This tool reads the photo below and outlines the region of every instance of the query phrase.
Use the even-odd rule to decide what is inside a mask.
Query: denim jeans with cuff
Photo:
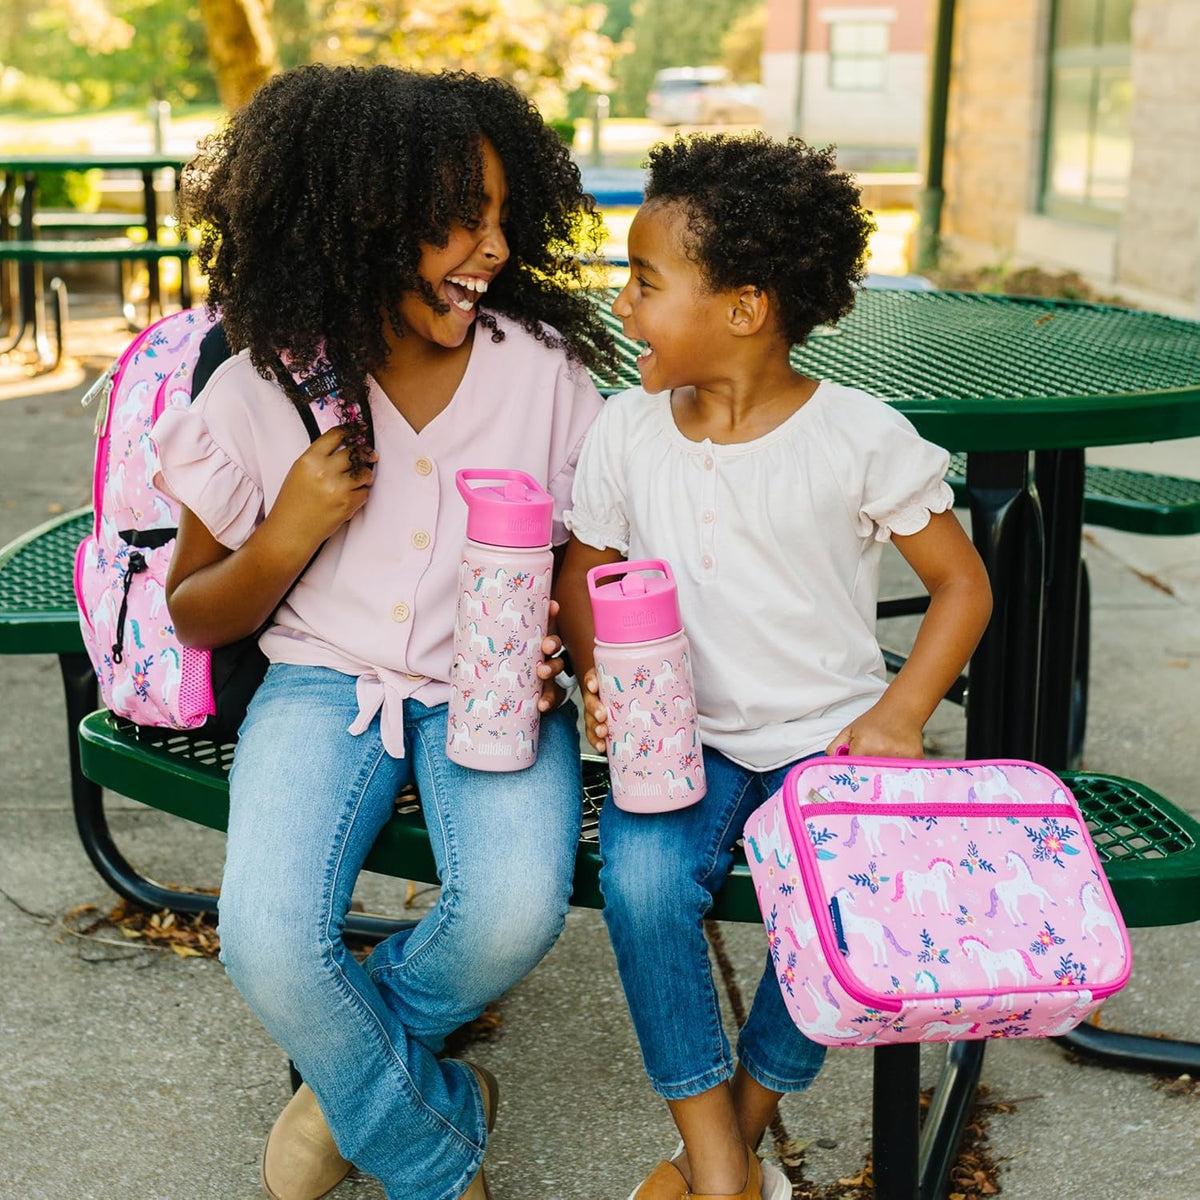
[[[650,1083],[667,1100],[687,1099],[731,1078],[733,1068],[702,923],[734,862],[734,847],[750,814],[780,788],[792,763],[761,774],[736,764],[715,749],[703,749],[707,794],[690,807],[660,814],[630,813],[617,808],[609,795],[601,812],[600,841],[603,863],[600,880],[605,902],[604,913]],[[766,967],[738,1041],[737,1057],[749,1074],[762,1085],[777,1092],[799,1091],[811,1084],[825,1059],[825,1048],[805,1038],[795,1026],[784,1005],[772,962],[764,947]]]
[[[240,994],[315,1092],[342,1155],[381,1181],[391,1200],[453,1200],[464,1192],[480,1167],[486,1138],[484,1112],[476,1079],[463,1063],[435,1058],[448,1035],[529,973],[552,945],[564,925],[581,822],[580,774],[574,706],[567,705],[542,717],[537,759],[529,769],[507,773],[478,772],[451,763],[445,755],[446,707],[404,701],[405,759],[394,759],[382,749],[378,716],[361,736],[345,732],[358,712],[355,678],[330,669],[275,664],[254,698],[241,731],[231,776],[227,857],[219,905],[223,963]],[[417,784],[442,887],[436,907],[417,923],[380,943],[362,965],[348,951],[341,936],[355,880],[402,787]]]

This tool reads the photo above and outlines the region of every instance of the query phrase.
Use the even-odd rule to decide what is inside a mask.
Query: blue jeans
[[[574,707],[568,705],[542,717],[537,762],[525,771],[489,774],[460,767],[445,758],[446,707],[404,702],[406,758],[392,759],[381,746],[378,717],[359,737],[344,732],[358,711],[354,679],[331,669],[272,664],[242,727],[231,776],[227,857],[220,899],[221,958],[237,989],[315,1092],[342,1155],[380,1180],[393,1200],[451,1200],[464,1192],[481,1164],[487,1134],[479,1089],[465,1064],[435,1059],[446,1037],[527,974],[550,948],[564,925],[581,822],[580,771]],[[355,881],[401,787],[413,781],[418,787],[442,886],[438,906],[417,923],[379,944],[364,965],[349,953],[341,937]]]
[[[736,764],[715,749],[703,749],[708,792],[700,802],[683,809],[660,814],[629,813],[617,808],[609,795],[600,814],[600,842],[603,859],[600,881],[605,903],[604,912],[648,1077],[655,1091],[668,1100],[686,1099],[730,1079],[734,1069],[724,1029],[702,922],[733,864],[735,844],[749,815],[780,787],[791,764],[761,774]],[[804,1038],[788,1014],[764,943],[766,966],[737,1046],[738,1061],[757,1082],[777,1092],[800,1091],[812,1082],[824,1061],[825,1048]]]

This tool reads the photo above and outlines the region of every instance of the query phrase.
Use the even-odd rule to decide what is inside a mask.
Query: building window
[[[884,89],[889,30],[887,23],[863,21],[834,21],[829,24],[829,89],[841,91],[878,91]]]
[[[1056,0],[1053,6],[1042,208],[1048,215],[1115,223],[1126,200],[1131,158],[1130,115],[1132,96],[1130,68],[1131,14],[1134,0]]]

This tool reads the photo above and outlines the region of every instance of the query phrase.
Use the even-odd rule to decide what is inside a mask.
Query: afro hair
[[[503,339],[489,310],[511,317],[540,340],[562,347],[591,368],[611,365],[614,346],[582,284],[585,274],[578,251],[598,252],[604,228],[566,147],[525,97],[508,83],[461,72],[423,73],[381,66],[365,68],[310,65],[271,78],[221,130],[202,141],[197,155],[183,170],[180,211],[184,223],[199,230],[198,262],[208,278],[210,308],[220,311],[232,350],[248,349],[257,370],[274,375],[281,352],[298,373],[310,368],[322,351],[339,380],[340,406],[348,420],[366,397],[366,376],[386,360],[385,320],[400,332],[399,301],[405,292],[417,292],[434,308],[441,304],[417,271],[422,242],[444,246],[455,222],[471,224],[482,208],[482,140],[490,140],[502,161],[510,193],[510,213],[505,229],[511,258],[489,289],[477,322]]]
[[[815,149],[796,138],[781,142],[761,133],[744,134],[693,134],[650,149],[646,201],[677,204],[685,216],[684,249],[712,290],[750,285],[761,288],[774,300],[781,333],[790,344],[802,344],[817,325],[834,322],[851,310],[865,271],[868,240],[875,227],[850,176],[836,170],[833,148]]]

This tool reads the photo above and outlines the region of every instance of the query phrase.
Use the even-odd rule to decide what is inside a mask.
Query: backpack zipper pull
[[[147,568],[145,556],[137,549],[131,550],[124,579],[122,600],[118,616],[115,634],[116,639],[112,646],[112,658],[114,663],[119,664],[123,662],[123,634],[127,611],[129,590],[134,576]]]

